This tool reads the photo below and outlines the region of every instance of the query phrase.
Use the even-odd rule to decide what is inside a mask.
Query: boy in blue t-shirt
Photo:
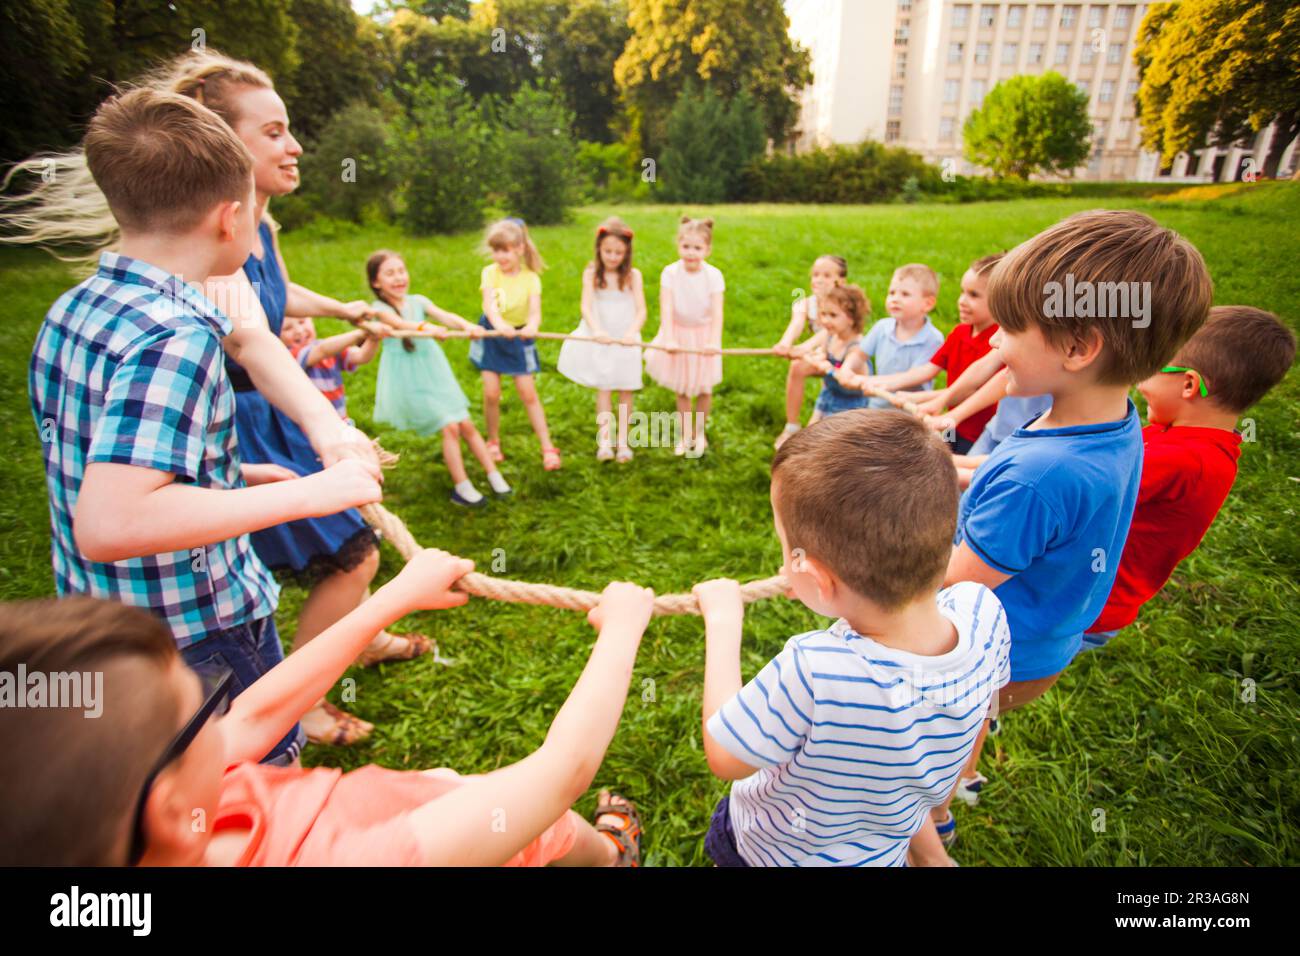
[[[1184,239],[1138,212],[1098,210],[1074,215],[1011,250],[995,268],[988,286],[989,306],[1001,328],[994,345],[1007,369],[1009,395],[1049,395],[1051,409],[1012,433],[979,468],[961,502],[954,548],[945,582],[976,581],[994,589],[1007,612],[1011,633],[1011,680],[999,696],[1000,709],[1011,710],[1043,695],[1081,648],[1082,634],[1102,609],[1113,584],[1135,506],[1142,460],[1141,425],[1127,390],[1159,370],[1208,317],[1213,287],[1200,253]],[[975,771],[983,733],[965,773],[963,798],[973,803],[982,780]],[[947,807],[933,811],[941,836],[956,836]]]

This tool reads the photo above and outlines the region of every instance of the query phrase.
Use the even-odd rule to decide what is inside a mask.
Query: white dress
[[[557,364],[558,370],[569,379],[583,386],[603,390],[629,391],[642,389],[641,350],[637,347],[613,345],[567,340],[562,345]],[[622,291],[610,287],[594,290],[594,308],[605,334],[614,339],[621,339],[634,328],[636,319],[635,299],[630,287]],[[595,337],[584,319],[572,334],[587,337]],[[638,331],[636,341],[642,341]]]

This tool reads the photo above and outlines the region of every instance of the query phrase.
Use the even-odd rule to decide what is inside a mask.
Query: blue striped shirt
[[[86,466],[98,462],[126,464],[174,474],[175,480],[204,488],[229,489],[243,487],[234,426],[235,395],[224,368],[221,339],[231,331],[230,321],[194,287],[148,263],[105,252],[95,274],[61,296],[49,310],[37,336],[29,370],[30,404],[42,442],[50,504],[53,566],[58,594],[82,593],[149,609],[164,619],[182,648],[208,634],[273,614],[279,587],[253,551],[247,535],[186,550],[103,563],[83,558],[73,537],[73,518]]]
[[[752,866],[880,866],[904,864],[910,838],[919,830],[928,811],[946,799],[966,762],[994,694],[1009,678],[1010,637],[1003,609],[991,589],[965,581],[938,593],[939,612],[954,624],[959,638],[955,649],[939,656],[921,656],[890,648],[855,633],[842,618],[827,629],[793,636],[778,656],[709,719],[708,733],[737,759],[761,769],[732,785],[729,814],[740,856]]]

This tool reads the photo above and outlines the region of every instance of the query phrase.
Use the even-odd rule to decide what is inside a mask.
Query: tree
[[[1087,113],[1087,96],[1058,73],[1050,72],[1040,75],[1019,75],[1000,82],[986,95],[982,107],[971,113],[962,128],[965,159],[990,169],[995,176],[1010,176],[1026,180],[1033,172],[1062,173],[1071,171],[1088,157],[1091,128]]]
[[[1274,123],[1277,127],[1261,172],[1274,178],[1286,147],[1300,134],[1300,8],[1283,0],[1183,0],[1177,3],[1153,4],[1141,26],[1134,54],[1141,82],[1138,97],[1143,144],[1170,162],[1178,152],[1191,152],[1209,139],[1215,146],[1228,146]]]
[[[5,74],[0,84],[0,113],[6,118],[0,129],[0,163],[18,161],[41,149],[67,146],[71,138],[67,125],[69,104],[74,98],[74,82],[86,64],[88,57],[80,25],[71,10],[68,0],[34,0],[26,3],[11,3],[0,7],[0,60]]]
[[[508,209],[531,224],[551,224],[563,221],[576,197],[575,169],[578,150],[570,132],[574,119],[557,90],[551,85],[529,85],[519,88],[499,111],[499,167]]]
[[[295,134],[301,138],[312,139],[319,136],[334,115],[345,105],[359,100],[374,105],[380,91],[391,79],[373,22],[358,16],[347,0],[291,0],[291,12],[295,22],[306,25],[298,34],[296,48],[299,64],[278,88],[285,101]]]
[[[789,21],[780,0],[750,0],[741,7],[726,0],[629,0],[629,24],[632,34],[614,70],[617,83],[632,107],[642,145],[651,155],[664,139],[668,113],[689,79],[708,86],[727,100],[746,90],[760,107],[767,136],[779,144],[787,141],[797,121],[798,105],[793,94],[811,80],[809,54],[789,39]]]
[[[667,122],[667,137],[660,173],[665,197],[671,201],[697,203],[713,203],[736,198],[741,189],[741,173],[747,163],[763,152],[766,140],[757,108],[748,92],[743,92],[728,103],[707,87],[699,92],[689,83],[676,101]]]

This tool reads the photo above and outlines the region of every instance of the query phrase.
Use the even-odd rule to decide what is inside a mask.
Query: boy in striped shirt
[[[900,865],[911,864],[950,864],[931,821],[929,809],[941,805],[953,788],[997,692],[1009,677],[1010,636],[1000,602],[987,587],[967,582],[940,591],[956,524],[957,483],[949,451],[921,421],[897,411],[859,410],[827,418],[786,441],[773,459],[772,507],[791,595],[834,624],[790,638],[783,650],[743,687],[739,670],[743,607],[736,581],[710,581],[695,587],[707,629],[702,739],[710,768],[720,779],[736,781],[715,810],[705,850],[721,866],[827,866]]]

